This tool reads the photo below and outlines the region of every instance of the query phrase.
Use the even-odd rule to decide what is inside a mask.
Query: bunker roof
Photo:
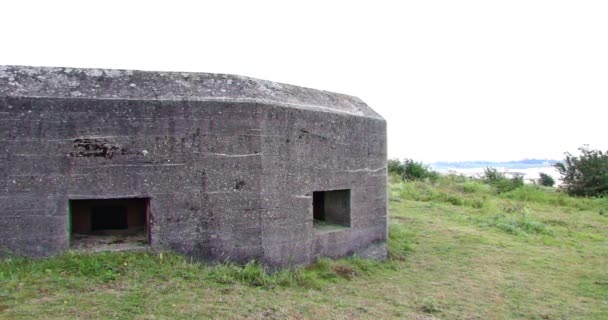
[[[203,73],[135,71],[131,70],[67,68],[51,67],[9,66],[0,66],[0,98],[7,97],[56,98],[91,99],[110,100],[114,99],[127,100],[167,100],[247,102],[274,105],[327,112],[345,113],[358,116],[383,119],[360,99],[352,96],[235,75]]]

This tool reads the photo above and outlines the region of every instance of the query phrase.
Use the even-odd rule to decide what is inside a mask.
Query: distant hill
[[[553,166],[553,165],[560,160],[544,159],[523,159],[523,160],[500,162],[484,161],[474,161],[452,162],[435,162],[430,164],[430,167],[436,170],[449,169],[462,169],[473,168],[490,167],[510,169],[517,169],[536,168]]]

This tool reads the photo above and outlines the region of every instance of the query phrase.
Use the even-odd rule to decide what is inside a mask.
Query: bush
[[[389,174],[396,175],[400,177],[402,176],[405,168],[398,159],[389,159],[387,162],[387,166],[388,172]]]
[[[462,186],[464,194],[465,193],[470,193],[470,194],[474,193],[478,193],[482,191],[483,189],[483,185],[475,181],[466,181]]]
[[[540,174],[539,172],[539,181],[538,181],[540,185],[548,187],[553,187],[555,183],[555,181],[550,175],[541,172]]]
[[[524,186],[523,176],[516,176],[510,179],[505,177],[502,173],[498,172],[496,168],[487,167],[484,171],[484,176],[483,181],[488,184],[496,188],[497,192],[500,193],[507,192],[518,188]]]
[[[417,162],[411,159],[406,159],[402,162],[396,159],[390,159],[387,164],[388,168],[388,172],[391,174],[397,175],[405,181],[409,181],[422,180],[428,179],[434,182],[439,178],[439,174],[428,167],[421,162]]]
[[[434,298],[430,297],[425,297],[422,301],[421,310],[426,313],[433,313],[440,312],[441,310],[438,303]]]
[[[562,177],[562,187],[569,195],[578,196],[604,196],[608,194],[608,152],[604,152],[597,150],[590,150],[587,145],[579,148],[580,156],[576,157],[566,151],[566,157],[563,162],[559,162],[554,165]]]
[[[488,167],[487,166],[484,170],[484,175],[483,180],[486,182],[491,184],[501,180],[506,179],[504,175],[503,174],[498,172],[496,168]]]

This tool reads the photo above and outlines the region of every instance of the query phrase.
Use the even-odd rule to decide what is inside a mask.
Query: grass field
[[[335,261],[322,260],[309,267],[267,275],[257,264],[209,266],[201,265],[174,254],[145,252],[82,254],[70,253],[50,259],[32,260],[13,257],[0,262],[0,319],[202,319],[206,318],[251,319],[593,319],[608,319],[608,199],[575,199],[545,188],[528,186],[498,195],[492,187],[460,177],[441,177],[437,183],[392,181],[390,191],[390,260],[383,263],[352,258]]]

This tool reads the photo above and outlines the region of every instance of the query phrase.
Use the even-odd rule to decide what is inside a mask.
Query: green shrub
[[[513,189],[519,188],[524,186],[524,184],[523,175],[517,175],[510,179]]]
[[[387,169],[389,174],[391,175],[395,175],[400,177],[403,175],[405,168],[403,164],[397,159],[389,159],[387,162]]]
[[[433,313],[440,312],[441,310],[437,301],[437,300],[431,297],[426,297],[422,300],[421,309],[422,311],[426,313]]]
[[[414,181],[425,180],[427,179],[433,182],[437,181],[439,177],[438,173],[432,170],[421,162],[417,162],[411,159],[406,159],[402,162],[396,159],[392,159],[387,161],[388,171],[390,174],[399,176],[405,181]]]
[[[463,184],[463,192],[466,193],[479,193],[482,191],[483,187],[483,185],[477,182],[473,181],[468,181]]]
[[[456,206],[460,206],[464,204],[464,202],[462,198],[456,195],[447,193],[440,193],[440,200],[443,202],[449,203]]]
[[[501,221],[496,224],[497,228],[509,233],[517,235],[522,233],[529,234],[537,234],[552,235],[553,233],[551,229],[546,225],[540,222],[534,221],[524,217],[514,219],[512,218]]]
[[[483,181],[488,184],[494,187],[498,193],[502,193],[510,191],[523,186],[524,184],[523,180],[523,176],[516,176],[510,179],[505,177],[502,173],[498,172],[496,168],[487,167],[484,171],[484,176]]]
[[[561,179],[563,183],[561,187],[570,195],[579,196],[603,196],[608,194],[608,152],[604,152],[597,150],[590,150],[587,146],[579,147],[580,156],[576,157],[567,152],[565,161],[556,163],[555,167],[562,177]]]
[[[421,180],[425,179],[428,175],[430,171],[422,162],[417,162],[413,160],[409,159],[405,159],[404,164],[405,169],[403,175],[404,180],[412,181],[415,180]]]
[[[540,174],[539,172],[539,181],[538,181],[541,186],[552,187],[554,186],[555,182],[555,180],[550,175],[541,172]]]
[[[486,182],[491,183],[505,179],[506,179],[504,175],[502,173],[498,172],[496,168],[488,167],[487,166],[484,170],[484,176],[483,180]]]
[[[485,206],[485,202],[483,200],[477,199],[465,199],[464,202],[464,206],[469,207],[475,208],[476,209],[480,209],[484,207]]]

